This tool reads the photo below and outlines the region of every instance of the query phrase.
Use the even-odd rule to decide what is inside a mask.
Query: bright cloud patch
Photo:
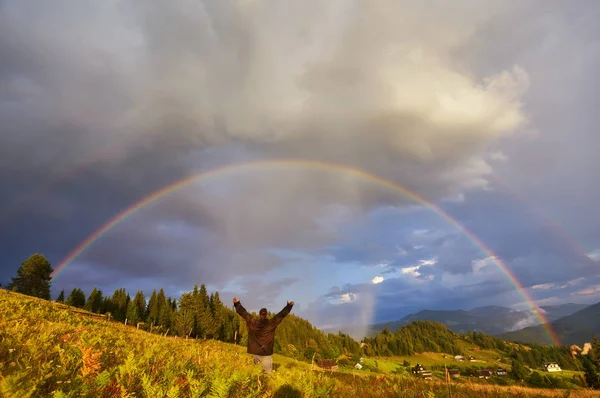
[[[568,281],[560,285],[553,283],[538,284],[530,287],[533,289],[538,290],[561,289],[565,289],[565,288],[574,286],[581,283],[585,281],[585,277],[580,277]]]
[[[594,295],[598,293],[600,293],[600,285],[596,285],[596,286],[589,287],[585,289],[583,289],[577,292],[578,295]]]
[[[380,276],[377,276],[373,278],[372,281],[373,284],[378,284],[384,281],[384,278]]]
[[[410,267],[406,267],[401,269],[402,274],[405,274],[410,275],[414,277],[416,277],[420,276],[420,273],[418,272],[419,266],[414,266]]]
[[[477,273],[481,271],[481,270],[489,266],[494,264],[494,258],[492,257],[485,257],[487,258],[474,260],[472,261],[473,271],[475,273]]]
[[[349,303],[355,301],[357,298],[357,294],[353,293],[344,293],[346,294],[342,294],[339,299],[340,303]]]
[[[435,258],[431,259],[425,260],[421,260],[420,259],[419,264],[408,267],[405,267],[401,269],[401,273],[403,274],[412,276],[416,278],[422,275],[418,272],[421,267],[431,266],[436,264],[439,261]]]
[[[438,261],[438,260],[434,258],[435,259],[425,260],[420,260],[420,266],[428,266],[435,265]]]
[[[584,277],[580,277],[569,281],[559,287],[562,289],[576,285],[581,283],[585,281],[585,279]]]
[[[556,285],[553,283],[548,283],[544,284],[541,284],[535,285],[531,287],[532,289],[541,290],[546,290],[554,288]]]
[[[593,260],[598,262],[599,260],[600,262],[600,249],[597,249],[589,253],[587,253],[588,257]]]

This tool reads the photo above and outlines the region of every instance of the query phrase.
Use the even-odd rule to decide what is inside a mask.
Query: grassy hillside
[[[254,365],[243,347],[211,340],[198,340],[156,335],[98,317],[74,312],[70,307],[0,290],[0,397],[229,397],[298,397],[357,396],[400,397],[431,396],[474,397],[565,396],[565,391],[539,390],[515,386],[505,387],[464,380],[447,384],[441,380],[423,381],[406,374],[390,374],[401,365],[400,358],[366,358],[370,362],[379,361],[373,371],[352,371],[348,369],[341,372],[320,371],[308,364],[278,355],[274,356],[275,372],[268,376],[260,375],[260,369]],[[600,392],[571,391],[571,397],[600,396]]]

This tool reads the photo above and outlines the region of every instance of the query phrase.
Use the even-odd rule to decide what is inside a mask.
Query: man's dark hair
[[[266,308],[261,308],[259,312],[259,315],[267,315],[267,313],[268,313]]]

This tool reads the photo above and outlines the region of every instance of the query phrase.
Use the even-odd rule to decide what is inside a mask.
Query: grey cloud
[[[600,193],[594,182],[597,140],[594,132],[598,68],[595,1],[569,10],[562,2],[486,3],[471,1],[434,7],[405,2],[326,3],[311,1],[287,5],[215,1],[173,4],[135,1],[80,6],[59,2],[32,5],[21,1],[4,1],[0,6],[0,218],[0,249],[11,268],[3,269],[0,279],[14,273],[17,264],[33,252],[44,251],[56,263],[105,221],[145,196],[196,171],[242,159],[295,157],[337,162],[365,169],[392,180],[432,200],[486,186],[489,174],[498,173],[542,210],[558,219],[588,249],[596,248],[599,224],[593,217]],[[82,269],[95,268],[98,281],[139,278],[185,285],[192,279],[221,284],[226,273],[260,273],[279,267],[283,261],[263,252],[272,246],[318,252],[339,244],[353,221],[358,231],[367,211],[386,204],[404,206],[410,201],[391,191],[342,176],[303,172],[264,174],[221,182],[231,194],[220,198],[199,189],[187,189],[150,211],[141,212],[96,243],[65,274],[62,283],[74,283]],[[560,267],[570,257],[535,227],[519,224],[520,234],[496,225],[489,205],[479,213],[470,202],[455,214],[501,255],[528,285],[546,280],[566,280],[568,273],[589,272],[575,263]],[[479,254],[450,234],[427,240],[424,256],[437,249],[441,262],[423,272],[469,273],[470,261]],[[388,260],[392,246],[413,247],[384,237],[391,229],[383,229],[371,243],[389,248],[379,251],[356,247],[344,257],[362,262]],[[155,230],[182,224],[196,239],[165,237]],[[549,260],[536,252],[555,245],[553,270],[541,278],[537,270]],[[422,252],[407,250],[406,258],[391,264],[398,269],[417,260]],[[501,149],[509,160],[493,163],[485,153]],[[454,295],[443,289],[430,293],[433,298]],[[525,129],[538,129],[538,135],[526,134]],[[346,303],[349,314],[356,303]],[[335,253],[341,262],[344,249]],[[455,302],[468,302],[460,295]]]
[[[277,313],[287,302],[277,302],[273,299],[279,296],[285,289],[297,282],[300,279],[296,277],[288,277],[276,280],[265,280],[259,277],[248,277],[242,279],[240,283],[241,287],[240,291],[234,294],[235,297],[248,297],[244,304],[247,309],[252,308],[258,309],[263,307],[267,307],[269,311]]]
[[[598,125],[597,103],[598,79],[593,77],[600,64],[600,58],[597,50],[600,30],[593,21],[600,15],[600,5],[593,1],[583,1],[576,7],[559,1],[524,3],[514,12],[500,14],[488,23],[480,26],[478,34],[473,36],[462,55],[478,73],[485,73],[502,65],[517,62],[532,73],[530,90],[524,96],[534,132],[526,139],[508,139],[500,146],[510,161],[496,167],[497,174],[512,189],[522,196],[527,204],[554,221],[558,229],[562,229],[589,250],[597,245],[598,224],[596,219],[588,216],[595,212],[600,194],[597,184],[592,184],[599,166],[596,150],[600,143],[594,127]],[[514,27],[506,30],[507,24]]]

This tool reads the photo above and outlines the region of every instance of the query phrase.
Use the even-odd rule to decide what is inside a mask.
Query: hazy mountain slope
[[[508,332],[539,324],[539,320],[529,311],[521,311],[499,306],[484,306],[466,310],[425,310],[412,314],[407,315],[398,320],[370,325],[346,325],[339,328],[324,329],[328,332],[336,333],[340,330],[359,340],[363,338],[366,330],[366,336],[372,337],[386,328],[392,332],[414,321],[425,320],[443,323],[454,332],[465,333],[469,330],[481,332],[492,335],[497,335]],[[549,321],[553,321],[576,312],[587,307],[588,305],[568,303],[559,305],[541,307]]]
[[[591,335],[600,336],[600,303],[598,303],[587,307],[570,315],[563,317],[551,323],[551,327],[558,337],[562,344],[575,344],[580,345],[591,340]],[[511,332],[505,333],[498,335],[503,339],[509,341],[516,341],[530,343],[550,343],[550,339],[544,329],[542,325],[538,325]]]
[[[530,312],[524,311],[518,311],[503,307],[479,307],[468,311],[464,310],[425,310],[410,314],[397,321],[388,322],[369,325],[366,329],[367,336],[373,336],[380,332],[386,328],[393,332],[398,329],[415,321],[425,320],[443,323],[454,332],[465,333],[470,330],[473,331],[479,331],[488,334],[497,334],[512,330],[521,323],[532,322],[532,316]],[[364,332],[366,327],[357,325],[349,325],[339,328],[344,332],[349,334],[356,338],[363,338],[357,335]],[[337,329],[331,329],[328,331],[337,332]]]
[[[582,310],[588,307],[588,304],[583,304],[567,303],[559,305],[551,306],[541,306],[540,308],[543,310],[546,317],[550,322],[554,321]]]

